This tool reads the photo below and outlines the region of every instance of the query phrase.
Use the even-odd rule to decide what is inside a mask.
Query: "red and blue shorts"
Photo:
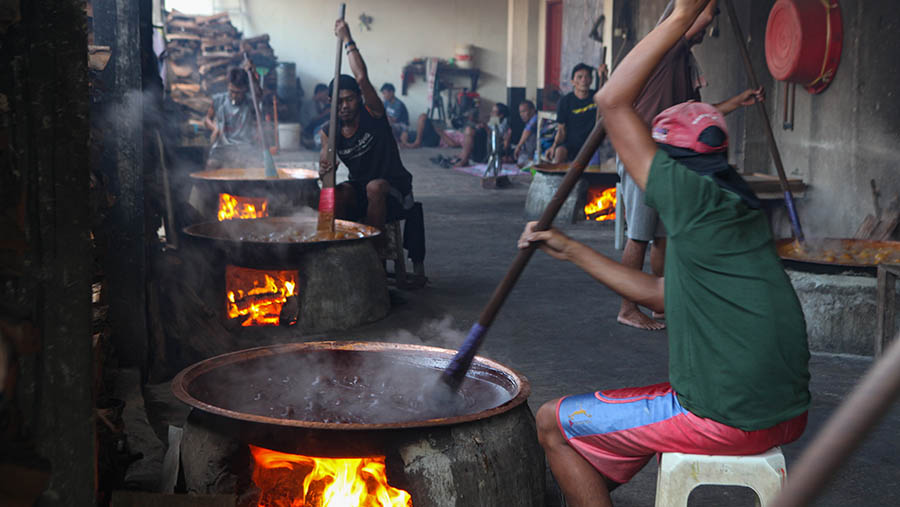
[[[665,452],[716,455],[748,455],[757,454],[799,438],[806,426],[807,412],[764,430],[746,431],[695,415],[683,408],[669,382],[650,386],[621,389],[564,397],[557,404],[557,418],[559,427],[569,444],[573,448],[607,478],[618,483],[626,483],[655,455]]]

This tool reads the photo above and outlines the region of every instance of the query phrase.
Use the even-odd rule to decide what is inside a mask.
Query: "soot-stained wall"
[[[563,94],[567,93],[572,91],[571,72],[575,65],[582,62],[595,67],[601,65],[602,45],[589,37],[594,24],[603,13],[603,2],[595,0],[564,0],[563,5],[563,17],[562,46],[560,70],[560,87]],[[596,82],[592,85],[596,86]]]
[[[874,213],[869,180],[875,180],[881,194],[880,204],[884,209],[900,192],[900,173],[897,162],[900,157],[900,106],[897,102],[899,69],[894,62],[896,50],[900,45],[900,13],[891,2],[864,2],[860,0],[840,0],[844,33],[841,63],[834,80],[824,92],[813,96],[798,86],[793,130],[782,130],[784,84],[774,82],[765,62],[765,31],[768,15],[776,0],[734,2],[759,81],[767,89],[767,109],[788,177],[800,177],[810,186],[804,198],[798,200],[798,209],[807,237],[851,237],[866,214]],[[749,84],[726,10],[722,3],[718,37],[708,37],[694,51],[709,83],[702,93],[704,100],[711,102],[722,100],[746,88]],[[728,119],[731,137],[730,155],[733,162],[744,171],[776,174],[759,116],[750,108],[733,113]],[[667,2],[663,0],[642,0],[627,7],[633,16],[634,41],[639,40],[651,30]],[[774,225],[777,235],[789,235],[790,229],[784,212],[775,212]]]

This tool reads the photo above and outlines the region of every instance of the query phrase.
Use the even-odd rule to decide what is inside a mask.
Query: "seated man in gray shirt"
[[[537,136],[537,117],[535,105],[529,100],[525,100],[519,104],[519,115],[525,125],[520,138],[514,150],[514,157],[519,168],[523,168],[533,161],[536,149]]]
[[[389,83],[384,83],[380,90],[382,95],[387,116],[396,140],[400,139],[402,134],[409,129],[409,115],[406,106],[401,100],[396,97],[394,84]]]
[[[248,71],[256,74],[252,63],[248,61],[243,68],[231,68],[228,73],[229,80],[228,91],[212,96],[213,103],[204,119],[204,125],[212,131],[210,138],[211,145],[207,167],[216,168],[229,166],[238,167],[261,163],[259,150],[260,142],[258,138],[252,102],[249,96],[250,81],[248,77]],[[255,79],[253,84],[258,98],[262,95],[259,84]]]

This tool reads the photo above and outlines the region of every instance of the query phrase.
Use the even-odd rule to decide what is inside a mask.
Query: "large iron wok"
[[[380,410],[368,420],[365,412],[345,422],[324,422],[323,414],[341,410],[329,401],[329,406],[305,410],[302,405],[310,399],[312,392],[334,379],[339,380],[325,390],[329,392],[347,389],[346,400],[355,392],[347,378],[378,385],[373,379],[389,377],[399,384],[386,387],[384,392],[428,393],[428,379],[437,380],[452,358],[455,351],[425,346],[387,343],[326,341],[288,344],[248,349],[211,358],[188,367],[176,376],[172,384],[174,395],[195,409],[209,423],[236,436],[242,441],[288,452],[292,449],[321,452],[325,455],[362,455],[382,453],[393,444],[429,428],[444,427],[485,420],[511,411],[525,402],[530,392],[530,385],[526,378],[511,369],[485,358],[476,357],[460,389],[460,395],[467,401],[459,412],[436,417],[425,416],[418,418],[408,412],[401,412],[394,421],[390,410]],[[284,410],[284,405],[292,405],[295,411]]]
[[[269,200],[270,215],[286,215],[301,207],[317,208],[319,196],[318,171],[304,167],[277,167],[278,178],[265,178],[265,169],[260,168],[225,168],[191,173],[190,178],[197,192],[192,203],[201,213],[212,218],[216,216],[220,193],[243,197],[263,197]]]
[[[300,253],[329,246],[367,240],[382,233],[376,229],[363,224],[340,220],[335,221],[337,236],[329,238],[313,238],[317,228],[317,220],[313,215],[300,217],[273,217],[247,220],[213,221],[196,224],[186,227],[183,231],[197,241],[204,242],[223,253],[236,262],[243,260],[248,261],[252,264],[279,264],[296,257]]]
[[[802,250],[795,248],[795,241],[792,237],[776,240],[777,250],[785,266],[802,271],[825,274],[836,274],[846,272],[851,272],[869,274],[875,274],[879,263],[897,263],[900,259],[900,242],[894,241],[877,241],[860,239],[832,238],[806,239]],[[863,251],[888,253],[884,258],[876,259],[874,255],[870,255],[868,259],[850,253]]]
[[[191,173],[190,177],[194,183],[208,187],[214,191],[247,196],[266,195],[276,191],[289,192],[296,192],[306,187],[311,183],[317,187],[318,174],[317,170],[300,167],[277,167],[279,178],[266,178],[264,167],[257,168],[222,168]]]

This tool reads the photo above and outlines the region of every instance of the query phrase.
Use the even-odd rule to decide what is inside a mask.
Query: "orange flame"
[[[281,310],[288,297],[295,295],[297,272],[290,270],[280,270],[270,271],[246,268],[228,265],[226,269],[226,306],[228,318],[248,317],[240,324],[245,327],[254,326],[279,325]]]
[[[589,188],[589,202],[584,208],[584,213],[588,220],[604,221],[615,219],[616,195],[616,189],[613,187],[600,191]]]
[[[263,218],[268,216],[268,199],[259,197],[247,197],[233,196],[223,192],[219,197],[218,221],[222,221],[236,219],[244,219]]]
[[[374,457],[341,459],[313,457],[283,453],[249,445],[255,464],[252,479],[261,490],[258,507],[280,506],[303,507],[412,507],[411,497],[408,492],[390,486],[387,481],[384,456]]]

